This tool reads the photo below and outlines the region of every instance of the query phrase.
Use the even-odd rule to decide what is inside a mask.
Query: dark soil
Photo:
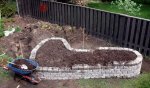
[[[114,62],[112,61],[118,61],[118,62],[122,61],[126,61],[127,62],[135,59],[136,57],[136,56],[133,52],[129,51],[125,51],[113,50],[96,50],[93,52],[74,52],[67,49],[65,47],[61,41],[53,40],[51,41],[49,41],[40,48],[37,54],[37,60],[41,66],[45,66],[60,67],[71,67],[76,64],[82,64],[95,65],[99,63],[100,64],[105,66]]]
[[[25,64],[28,68],[29,69],[23,69],[26,70],[31,70],[35,69],[35,66],[32,65],[25,60],[23,59],[19,59],[14,62],[15,64],[16,65],[12,65],[17,68],[22,69],[21,66],[21,65]]]
[[[142,72],[150,72],[150,58],[148,59],[144,59],[142,63]]]

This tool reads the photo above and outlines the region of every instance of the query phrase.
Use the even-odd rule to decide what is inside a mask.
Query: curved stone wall
[[[91,66],[84,64],[78,64],[72,67],[72,69],[65,67],[60,68],[56,67],[40,67],[37,69],[39,74],[42,74],[39,76],[43,79],[56,80],[75,79],[79,79],[82,78],[86,79],[91,78],[109,78],[113,77],[122,78],[129,78],[138,76],[140,74],[142,62],[143,57],[142,56],[138,51],[131,49],[127,48],[115,47],[100,47],[97,49],[102,50],[123,50],[130,51],[136,54],[138,56],[134,59],[136,60],[130,61],[131,62],[125,64],[125,62],[120,63],[116,61],[113,62],[113,65],[109,66],[101,66],[100,64],[94,65],[96,66]],[[43,45],[48,41],[53,40],[57,40],[62,41],[65,46],[68,50],[79,52],[90,52],[94,50],[90,49],[76,49],[72,48],[68,42],[65,39],[57,37],[51,37],[53,38],[48,38],[41,41],[31,52],[30,59],[34,59],[36,58],[36,54],[39,48]]]

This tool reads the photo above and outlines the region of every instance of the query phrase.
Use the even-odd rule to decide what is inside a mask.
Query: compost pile
[[[15,66],[14,64],[13,66],[17,68],[22,69],[21,66],[25,66],[23,65],[27,66],[27,69],[23,69],[26,70],[31,70],[35,69],[35,66],[34,66],[26,61],[27,60],[21,59],[14,61]]]
[[[114,60],[115,61],[121,62],[123,61],[128,62],[135,59],[136,57],[136,56],[133,52],[129,51],[110,50],[96,50],[93,52],[77,52],[71,51],[67,49],[66,48],[61,41],[53,40],[51,41],[49,41],[42,46],[38,51],[36,59],[39,62],[40,66],[44,66],[61,67],[71,67],[76,64],[82,64],[95,65],[100,64],[104,66],[109,65],[107,64],[112,64]]]

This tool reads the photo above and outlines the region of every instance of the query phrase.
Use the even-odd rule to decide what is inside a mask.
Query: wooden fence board
[[[82,8],[83,16],[82,14],[83,22],[82,26],[83,25],[82,27],[85,28],[86,26],[86,9],[84,8]]]
[[[65,18],[64,20],[65,16],[65,9],[63,3],[62,5],[62,25],[65,25]]]
[[[90,30],[89,25],[89,16],[90,18],[89,13],[89,9],[86,9],[86,33],[90,34],[89,33],[89,28]]]
[[[104,35],[105,30],[105,26],[106,18],[105,20],[106,16],[105,18],[105,12],[102,12],[102,26],[101,24],[102,28],[102,29],[101,33],[103,37]]]
[[[146,48],[150,48],[150,21],[148,25],[146,38],[144,45],[145,47]],[[146,50],[146,49],[144,51],[145,55],[149,53],[150,51],[150,50]]]
[[[102,20],[101,16],[101,12],[99,10],[98,14],[98,18],[96,19],[98,19],[97,24],[97,36],[99,36],[100,38],[101,34],[100,36],[101,30],[101,20]]]
[[[70,8],[70,6],[66,6],[69,8],[67,8],[68,12],[67,15],[68,19],[68,23],[66,24],[71,25],[70,22],[71,24],[71,18],[70,11],[71,13]]]
[[[143,23],[141,36],[140,41],[140,45],[142,48],[143,45],[144,37],[146,29],[147,22],[145,20]],[[141,49],[138,50],[141,51]]]
[[[127,25],[126,30],[125,34],[126,32],[125,37],[125,41],[124,45],[125,47],[129,45],[127,45],[128,41],[129,35],[128,36],[130,29],[130,24],[131,18],[128,18],[127,20],[127,24],[126,27]]]
[[[110,21],[110,30],[109,28],[110,32],[109,30],[110,34],[109,32],[110,36],[110,40],[113,40],[114,26],[115,22],[113,21],[115,21],[114,16],[114,14],[111,14]]]
[[[139,38],[140,36],[140,32],[142,24],[142,22],[143,21],[139,20],[138,19],[136,32],[135,41],[135,45],[138,45]],[[137,50],[139,47],[136,47]]]
[[[106,25],[104,26],[106,26],[105,30],[105,34],[109,40],[109,32],[110,20],[110,13],[107,13],[106,16],[106,23],[105,21]]]
[[[145,44],[146,49],[147,48],[150,48],[150,23],[149,21],[148,27],[147,31],[148,29],[147,34]]]
[[[90,9],[90,14],[89,12],[90,16],[90,20],[89,21],[90,25],[89,23],[89,29],[91,31],[89,31],[91,35],[93,31],[93,20],[94,22],[93,17],[94,19],[93,15],[93,11],[94,10]]]
[[[136,22],[136,19],[133,19],[131,25],[132,25],[131,28],[131,32],[129,40],[130,43],[133,43],[133,39],[135,34],[137,34],[135,32],[135,28],[136,24],[135,26]],[[129,47],[132,48],[132,45],[129,44]]]
[[[123,33],[125,29],[124,30],[125,26],[125,17],[120,17],[120,23],[119,28],[118,32],[119,30],[118,39],[118,43],[122,46],[123,37],[124,33]]]
[[[93,26],[92,31],[92,35],[96,36],[97,26],[97,19],[98,21],[97,16],[97,11],[95,10],[93,10]]]
[[[51,5],[49,1],[47,4],[48,8],[47,13],[47,21],[51,22]]]
[[[117,42],[118,28],[119,30],[118,26],[119,28],[119,16],[117,15],[115,15],[115,26],[114,30],[113,41],[116,42]]]
[[[73,26],[74,26],[74,18],[73,14],[74,10],[73,12],[73,7],[74,6],[70,5],[70,25]]]

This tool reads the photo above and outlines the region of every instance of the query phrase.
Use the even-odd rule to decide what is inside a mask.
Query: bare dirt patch
[[[22,27],[23,27],[22,31],[6,37],[1,38],[0,41],[0,48],[2,48],[5,53],[6,51],[6,53],[14,58],[18,57],[19,56],[23,55],[24,58],[29,58],[30,53],[33,48],[42,40],[46,38],[49,38],[54,36],[56,37],[60,37],[64,38],[70,43],[72,47],[79,48],[93,48],[93,49],[97,47],[104,46],[114,46],[114,45],[102,39],[96,38],[86,34],[84,36],[84,45],[83,42],[83,30],[82,28],[76,29],[75,27],[65,26],[60,26],[56,24],[52,24],[47,22],[37,21],[33,21],[36,19],[28,18],[22,18],[20,17],[16,18],[15,16],[16,21],[19,21],[20,23],[17,24]],[[24,25],[21,25],[21,22],[24,23]],[[5,23],[5,26],[7,26],[7,23]],[[30,21],[31,19],[31,23]],[[46,25],[48,26],[45,26]]]
[[[150,60],[148,59],[144,59],[142,63],[142,72],[150,72]]]
[[[76,80],[68,80],[56,81],[58,80],[54,81],[49,81],[51,80],[47,81],[41,81],[38,85],[34,85],[27,82],[23,80],[18,79],[15,81],[11,78],[8,80],[2,80],[4,81],[0,83],[0,88],[17,88],[18,84],[19,85],[21,86],[18,88],[80,88],[80,87]]]

